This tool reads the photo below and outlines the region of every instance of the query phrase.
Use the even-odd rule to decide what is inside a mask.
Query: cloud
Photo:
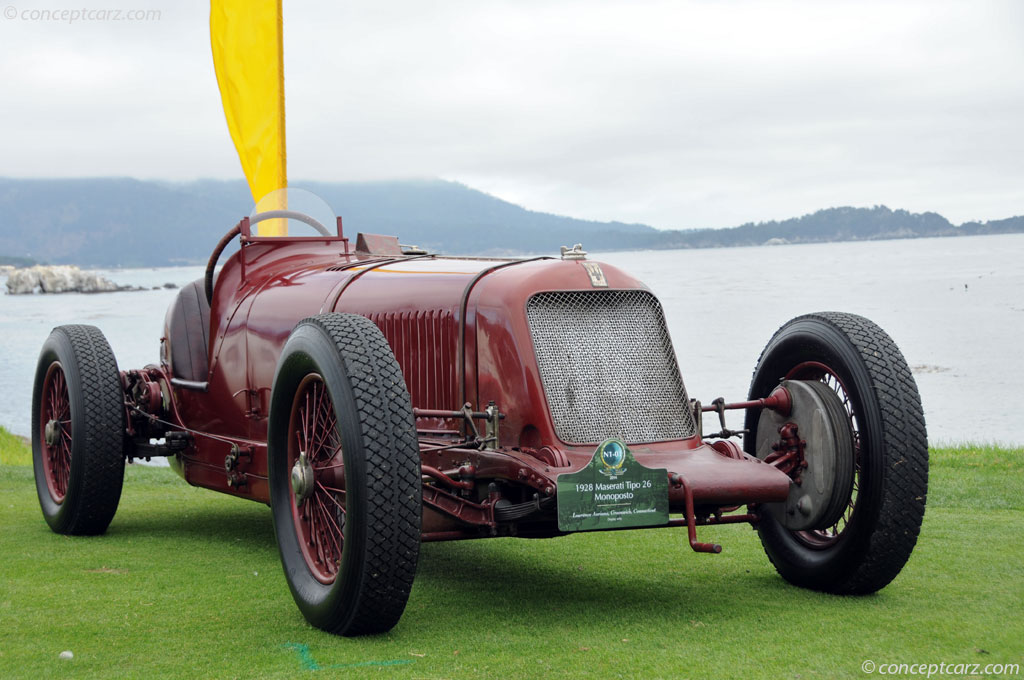
[[[481,1],[303,3],[284,1],[290,177],[325,181],[437,176],[460,181],[535,209],[587,218],[645,222],[671,228],[731,226],[746,221],[788,217],[835,204],[885,205],[941,212],[954,221],[1024,214],[1023,129],[1024,13],[1016,2],[633,2]],[[63,26],[2,20],[0,174],[12,176],[134,176],[148,178],[240,177],[240,170],[223,121],[209,54],[207,4],[135,4],[160,10],[160,21],[136,23],[94,22]]]

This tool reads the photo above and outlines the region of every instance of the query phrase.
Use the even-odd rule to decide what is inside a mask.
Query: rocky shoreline
[[[118,285],[95,271],[84,271],[73,265],[57,265],[53,266],[37,265],[25,268],[0,267],[0,275],[7,275],[6,287],[7,293],[12,295],[73,293],[94,293],[149,290],[143,287]],[[175,288],[175,284],[165,284],[164,288]]]

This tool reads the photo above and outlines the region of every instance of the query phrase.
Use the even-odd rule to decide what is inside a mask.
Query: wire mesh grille
[[[527,315],[544,389],[559,439],[571,443],[598,443],[610,437],[619,437],[629,444],[690,438],[695,434],[695,425],[666,326],[661,305],[651,292],[637,290],[608,290],[538,293],[527,302]]]

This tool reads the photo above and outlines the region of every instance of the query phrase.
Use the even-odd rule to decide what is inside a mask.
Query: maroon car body
[[[391,452],[355,463],[346,440],[341,393],[321,363],[275,407],[286,356],[308,356],[296,334],[321,335],[353,315],[373,321],[398,364],[407,394],[378,407],[414,423],[418,459],[411,465],[418,487],[368,510],[373,536],[414,516],[395,515],[394,505],[415,501],[414,534],[423,541],[513,536],[548,537],[568,531],[558,518],[560,480],[599,464],[603,441],[618,440],[639,467],[663,475],[668,511],[653,526],[686,526],[691,548],[714,553],[722,548],[696,540],[698,525],[736,522],[755,524],[782,575],[797,584],[834,592],[871,592],[891,581],[909,556],[921,520],[888,531],[881,502],[906,495],[893,487],[892,463],[901,456],[925,485],[927,456],[919,399],[902,357],[881,330],[858,316],[827,314],[802,317],[782,327],[763,354],[747,401],[703,406],[686,394],[659,302],[643,283],[614,266],[588,260],[578,247],[555,257],[515,259],[437,256],[401,246],[395,238],[360,234],[354,245],[341,231],[310,236],[260,237],[246,217],[217,247],[206,280],[184,287],[168,312],[159,364],[119,372],[121,459],[165,456],[187,483],[273,505],[285,571],[297,601],[310,622],[337,633],[355,634],[389,629],[402,615],[417,551],[389,542],[411,565],[381,588],[396,595],[335,593],[361,576],[365,558],[347,556],[364,537],[354,531],[355,476],[366,464],[372,506],[374,475],[392,468]],[[116,510],[120,479],[106,520],[81,521],[86,492],[75,486],[96,454],[76,437],[99,412],[83,397],[68,364],[85,362],[82,374],[111,372],[85,357],[102,338],[86,327],[57,328],[41,355],[33,407],[37,485],[45,516],[55,530],[70,533],[103,532]],[[869,543],[881,537],[899,544],[881,569]],[[225,244],[237,234],[242,247],[225,260],[213,286],[214,267]],[[727,430],[724,413],[743,408],[747,419],[743,433]],[[315,438],[332,441],[320,464],[306,460]],[[872,383],[898,372],[895,395],[882,394]],[[717,411],[722,431],[703,433],[702,413]],[[894,398],[911,406],[898,415],[887,411]],[[283,432],[274,464],[274,418]],[[888,364],[875,366],[872,357],[883,344]],[[351,375],[351,357],[341,352],[339,360]],[[364,613],[370,605],[391,613]],[[377,334],[355,323],[359,334]],[[734,440],[745,433],[744,449]]]
[[[228,442],[197,437],[193,449],[175,456],[176,469],[192,484],[268,503],[266,452],[269,399],[278,358],[297,320],[327,311],[365,315],[380,327],[401,367],[415,410],[460,412],[464,404],[477,405],[477,412],[493,401],[503,412],[497,445],[484,451],[453,449],[429,455],[429,464],[438,469],[458,468],[469,457],[479,477],[521,481],[542,495],[552,495],[556,475],[586,466],[600,441],[570,442],[559,440],[547,403],[527,319],[526,300],[546,291],[597,293],[581,260],[538,259],[522,260],[405,255],[396,247],[360,253],[344,239],[249,237],[242,235],[243,248],[223,265],[210,311],[208,382],[178,377],[172,353],[165,352],[165,364],[150,377],[170,383],[180,420],[198,431],[215,432],[255,454],[234,470],[243,482],[230,483],[224,464]],[[714,448],[695,434],[687,439],[655,442],[627,441],[639,462],[686,475],[697,502],[719,506],[785,500],[790,478],[771,466],[743,464],[746,457],[731,441]],[[463,439],[462,418],[421,416],[417,420],[423,450]],[[613,266],[601,264],[608,290],[649,291],[644,284]],[[435,531],[458,531],[464,524],[447,512],[433,512],[425,521],[427,541]],[[176,326],[172,307],[164,343],[173,347]],[[682,511],[684,500],[681,487],[671,493],[675,509]]]

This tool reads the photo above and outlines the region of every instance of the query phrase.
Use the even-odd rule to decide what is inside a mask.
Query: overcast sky
[[[954,222],[1024,214],[1024,1],[826,2],[657,2],[430,0],[315,2],[284,0],[289,176],[296,187],[305,179],[331,181],[437,177],[458,181],[529,208],[584,218],[648,223],[661,228],[719,227],[794,216],[835,205],[875,206],[940,212]],[[133,0],[0,1],[0,177],[128,176],[146,179],[241,178],[241,170],[224,121],[210,55],[207,3]],[[159,9],[159,18],[142,21],[32,21],[33,9]]]

